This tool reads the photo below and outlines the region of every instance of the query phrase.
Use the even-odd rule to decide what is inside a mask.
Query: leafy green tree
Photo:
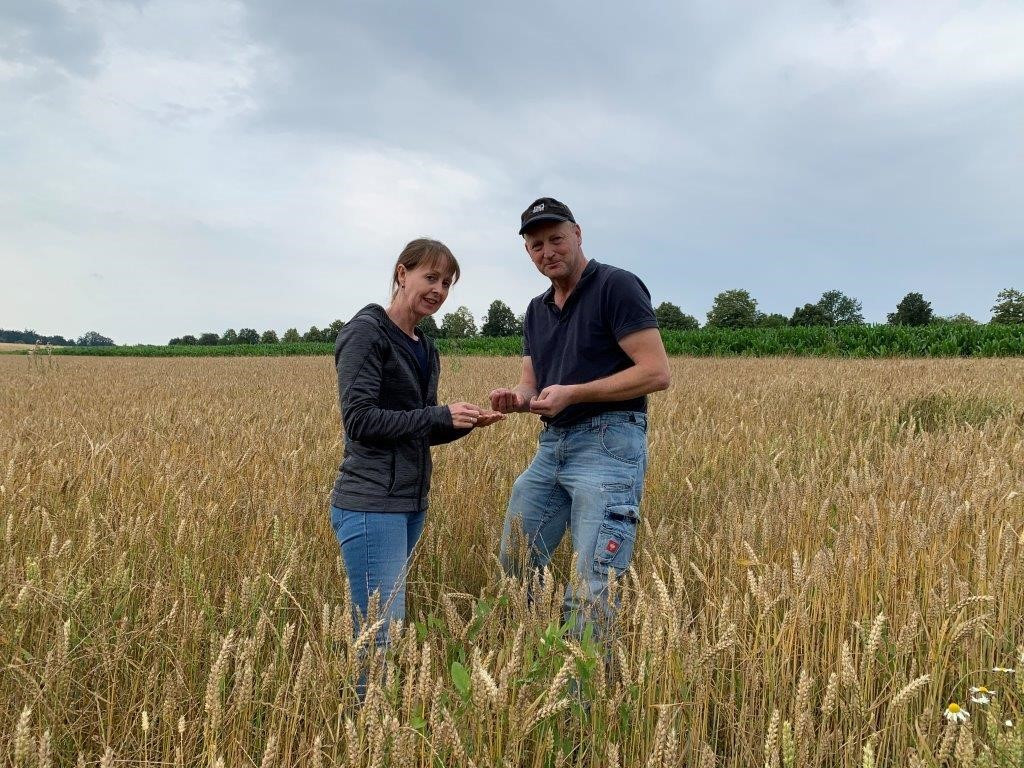
[[[756,322],[757,327],[770,328],[777,328],[786,327],[789,323],[789,319],[779,313],[762,314],[764,313],[757,313]]]
[[[181,337],[181,345],[188,346],[194,346],[198,345],[198,340],[194,335],[188,334]]]
[[[683,312],[679,306],[666,301],[661,303],[655,310],[655,315],[659,325],[662,330],[697,330],[699,327],[699,322],[693,317]]]
[[[862,325],[864,321],[861,301],[848,296],[838,290],[829,290],[822,295],[817,304],[827,319],[827,325],[833,326],[844,325]]]
[[[469,309],[465,306],[460,306],[455,312],[446,314],[442,320],[441,326],[441,330],[444,337],[453,339],[462,338],[469,338],[477,335],[477,331],[474,319]]]
[[[756,325],[757,315],[757,303],[745,289],[732,289],[720,293],[714,298],[712,308],[707,314],[707,326],[714,328],[737,328],[752,327]]]
[[[965,313],[957,313],[957,314],[946,316],[934,316],[930,324],[953,325],[978,325],[978,322],[973,318]]]
[[[55,346],[75,346],[75,341],[66,339],[60,335],[46,336],[38,334],[33,330],[27,329],[19,331],[0,329],[0,342],[5,343],[38,344],[43,344]]]
[[[238,332],[237,343],[242,344],[255,344],[259,343],[260,335],[255,329],[247,328],[243,328]]]
[[[997,324],[1024,324],[1024,294],[1012,288],[1008,288],[1000,291],[997,295],[997,302],[992,308],[993,316],[991,322]]]
[[[113,340],[94,331],[89,331],[79,338],[77,341],[78,346],[98,347],[105,346],[116,346]]]
[[[292,343],[301,341],[301,337],[296,328],[290,328],[285,331],[283,335],[282,340],[284,342]]]
[[[435,339],[441,338],[441,332],[437,325],[436,321],[432,315],[428,315],[421,320],[417,327],[422,333]]]
[[[509,307],[502,300],[495,300],[491,304],[483,319],[483,325],[481,331],[481,335],[489,337],[508,337],[517,335],[517,324],[515,315]]]
[[[228,328],[221,337],[220,343],[225,345],[236,344],[238,343],[238,335],[233,328]]]
[[[274,344],[279,343],[279,340],[276,331],[272,330],[267,330],[262,334],[260,339],[260,343],[267,344]]]
[[[314,325],[303,335],[302,340],[306,342],[320,342],[322,338],[321,332],[318,327]]]
[[[820,304],[812,304],[808,303],[801,307],[796,307],[793,314],[789,321],[789,325],[810,327],[819,326],[830,326],[833,324],[829,316]]]
[[[345,324],[342,320],[336,319],[323,331],[324,341],[334,343],[337,339],[337,337]]]
[[[175,337],[170,339],[168,343],[169,346],[176,346],[182,344],[182,337]]]
[[[887,315],[888,323],[892,325],[920,326],[928,324],[934,316],[930,302],[926,301],[921,293],[911,292],[906,295],[897,306],[896,311]]]
[[[525,312],[524,312],[516,316],[516,336],[522,336],[524,332],[525,320]]]
[[[33,329],[27,329],[19,331],[0,329],[0,342],[7,343],[22,343],[31,344],[37,341],[38,335]]]
[[[212,346],[220,344],[220,338],[218,334],[213,332],[206,332],[201,334],[198,341],[199,345],[206,346]]]

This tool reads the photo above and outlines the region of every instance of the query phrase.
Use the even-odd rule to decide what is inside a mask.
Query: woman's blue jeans
[[[339,542],[348,577],[357,634],[364,618],[372,595],[376,592],[380,595],[380,612],[378,617],[387,619],[376,633],[375,641],[377,646],[386,646],[390,622],[405,620],[406,582],[411,555],[424,527],[425,512],[395,513],[363,512],[337,508],[331,506],[331,523]]]

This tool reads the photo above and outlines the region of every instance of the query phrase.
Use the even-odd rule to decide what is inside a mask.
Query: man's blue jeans
[[[405,513],[389,513],[363,512],[341,509],[331,506],[331,523],[339,542],[348,578],[354,614],[354,622],[358,634],[361,618],[365,617],[371,596],[378,591],[380,595],[380,618],[388,618],[377,632],[375,642],[379,647],[387,643],[389,625],[393,621],[402,621],[405,617],[406,580],[410,558],[424,526],[425,512]]]
[[[620,576],[630,565],[639,518],[638,513],[647,462],[646,414],[626,411],[608,412],[568,427],[546,427],[540,435],[538,451],[529,467],[516,479],[509,501],[499,556],[506,573],[521,575],[523,563],[531,570],[546,567],[566,530],[570,530],[573,548],[577,556],[578,589],[567,587],[564,599],[564,620],[573,622],[575,632],[580,633],[588,621],[601,633],[615,611],[608,601],[608,580]],[[526,552],[516,545],[516,531],[521,528]]]

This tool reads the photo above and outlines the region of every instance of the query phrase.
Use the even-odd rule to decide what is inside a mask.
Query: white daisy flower
[[[1013,722],[1011,719],[1007,719],[1006,721],[1005,719],[1004,725],[1008,728],[1012,728],[1013,726]]]
[[[948,721],[961,723],[966,722],[970,717],[968,713],[964,710],[955,702],[951,702],[948,706],[944,713],[944,716]]]
[[[996,695],[996,691],[990,690],[982,686],[976,686],[969,689],[972,703],[983,705],[988,705],[991,701],[992,697]]]
[[[992,667],[992,671],[998,673],[1015,674],[1015,668],[997,667]]]

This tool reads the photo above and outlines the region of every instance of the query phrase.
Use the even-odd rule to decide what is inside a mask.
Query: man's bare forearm
[[[573,385],[573,400],[580,403],[589,402],[611,402],[629,400],[669,388],[670,377],[667,371],[635,365],[629,368],[607,377],[589,382]]]
[[[523,401],[523,406],[516,409],[519,412],[530,413],[530,402],[539,395],[536,388],[524,383],[520,383],[512,390],[522,397]]]

